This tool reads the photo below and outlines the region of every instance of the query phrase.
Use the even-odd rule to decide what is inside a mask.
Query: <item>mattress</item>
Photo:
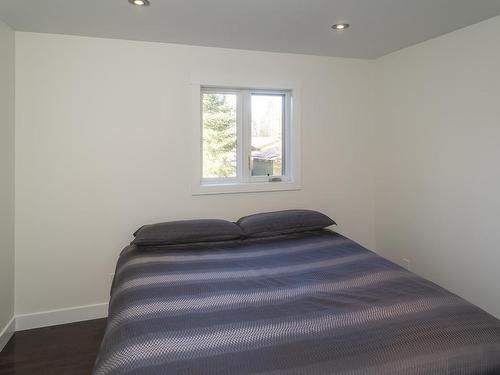
[[[97,375],[112,374],[358,374],[500,374],[500,321],[473,305],[440,287],[390,262],[339,234],[325,230],[276,238],[214,244],[188,245],[172,249],[127,247],[122,252],[118,261],[112,290],[106,331],[93,373]]]

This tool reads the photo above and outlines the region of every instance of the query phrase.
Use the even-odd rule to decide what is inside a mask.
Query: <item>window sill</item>
[[[211,195],[226,194],[249,193],[267,192],[284,191],[292,191],[301,190],[300,184],[296,182],[264,182],[260,183],[240,183],[218,184],[206,184],[197,186],[193,188],[192,195]]]

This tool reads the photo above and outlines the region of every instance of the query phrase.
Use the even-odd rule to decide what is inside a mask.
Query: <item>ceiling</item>
[[[364,58],[376,58],[410,45],[415,44],[495,16],[500,15],[500,0],[151,0],[150,7],[139,7],[130,5],[127,0],[0,0],[0,19],[17,30],[172,43],[330,56]],[[352,27],[342,32],[331,31],[331,24],[349,22]]]

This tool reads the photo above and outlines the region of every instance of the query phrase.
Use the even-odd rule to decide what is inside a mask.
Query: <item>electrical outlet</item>
[[[409,272],[411,269],[411,263],[409,259],[405,258],[403,258],[402,261],[402,266],[408,270]]]

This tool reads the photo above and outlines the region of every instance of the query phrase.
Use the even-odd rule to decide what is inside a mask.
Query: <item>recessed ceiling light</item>
[[[134,5],[141,6],[146,6],[150,5],[150,4],[149,0],[129,0],[129,4],[130,3]]]
[[[342,23],[340,24],[336,24],[332,26],[332,29],[340,31],[344,30],[350,27],[350,25],[346,23]]]

